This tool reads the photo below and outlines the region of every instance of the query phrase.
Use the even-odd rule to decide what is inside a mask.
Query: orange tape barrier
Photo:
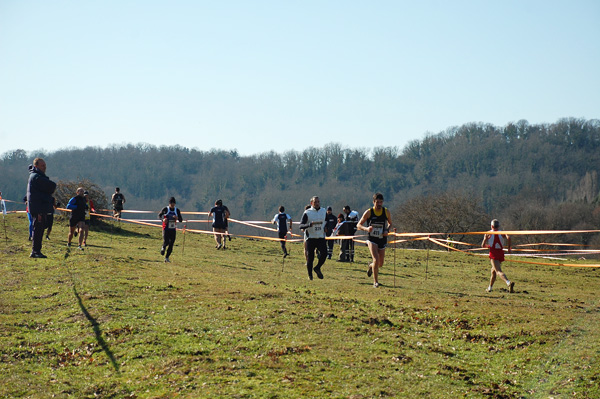
[[[450,233],[446,233],[442,235],[482,235],[486,234],[491,235],[503,234],[510,235],[534,235],[557,234],[566,234],[589,233],[600,233],[600,230],[524,230],[520,231],[492,231],[472,232]],[[443,234],[441,233],[436,233],[435,235]]]
[[[600,267],[600,264],[578,264],[558,263],[536,262],[523,261],[511,259],[507,261],[518,263],[538,265],[556,266],[575,267],[587,267],[591,268]],[[440,240],[432,238],[428,238],[428,240],[437,244],[443,247],[470,255],[475,256],[483,256],[479,255],[457,249],[445,244]]]
[[[491,231],[448,233],[406,233],[388,232],[388,238],[397,237],[388,242],[388,244],[404,243],[414,241],[429,241],[448,249],[475,256],[484,256],[472,252],[476,251],[487,250],[486,248],[457,249],[454,245],[476,247],[469,243],[447,239],[437,238],[431,238],[435,236],[477,235],[482,236],[486,234],[527,235],[577,234],[600,233],[600,230],[525,230],[521,231],[511,230],[509,231]],[[299,237],[289,239],[285,238],[232,234],[215,232],[206,230],[190,229],[186,227],[176,229],[184,233],[188,232],[213,235],[228,235],[246,238],[272,241],[303,242],[302,235],[290,233],[291,237]],[[159,220],[155,220],[114,218],[113,216],[99,213],[90,213],[95,216],[124,222],[154,227],[162,227]],[[575,267],[600,267],[600,264],[581,264],[534,262],[509,259],[510,262],[539,265]],[[260,226],[260,224],[269,224],[273,222],[263,221],[243,221],[230,218],[228,221],[272,232],[278,232],[275,228]],[[517,247],[552,246],[569,247],[589,247],[581,244],[547,243],[519,244]],[[558,254],[551,254],[555,256],[598,254],[600,250],[586,249],[578,249]],[[536,253],[546,252],[547,254],[556,250],[538,248],[537,249],[516,248],[512,251],[524,253],[520,256],[532,256]],[[366,245],[365,235],[357,235],[355,236],[334,236],[326,237],[327,240],[343,240],[350,239]],[[156,212],[139,210],[123,210],[122,213],[151,214]],[[210,220],[185,220],[184,223],[206,223],[210,223]],[[208,215],[208,212],[182,212],[182,214],[191,215]],[[27,213],[24,211],[10,211],[6,213]],[[61,211],[70,212],[70,210],[63,208],[56,208]],[[8,202],[19,203],[15,201],[3,200]],[[108,212],[112,213],[112,210],[101,210]]]

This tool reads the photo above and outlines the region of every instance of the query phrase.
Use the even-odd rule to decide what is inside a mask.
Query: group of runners
[[[373,287],[379,287],[379,271],[384,263],[388,236],[393,223],[389,209],[383,206],[384,198],[381,193],[374,193],[373,198],[373,206],[364,211],[360,220],[357,213],[346,206],[337,218],[332,213],[331,207],[322,209],[319,197],[315,196],[310,199],[310,205],[305,208],[299,226],[304,235],[304,252],[308,277],[312,281],[314,273],[320,280],[324,278],[322,268],[327,259],[331,259],[333,250],[333,240],[328,244],[326,238],[335,235],[340,236],[342,243],[339,261],[353,261],[354,250],[352,237],[357,229],[367,233],[367,245],[372,259],[367,266],[367,276],[373,278]],[[43,159],[37,157],[31,166],[26,199],[32,227],[29,234],[33,242],[31,258],[46,258],[41,252],[41,241],[44,229],[48,228],[48,215],[54,212],[55,201],[52,195],[57,186],[45,175],[46,165]],[[79,186],[75,196],[68,201],[67,208],[71,211],[67,244],[70,248],[73,237],[79,235],[78,249],[82,250],[87,244],[90,220],[90,212],[95,212],[94,205],[85,189]],[[511,240],[509,236],[500,232],[500,222],[494,218],[491,223],[491,231],[483,237],[482,247],[489,248],[489,257],[492,265],[489,285],[486,291],[491,292],[497,276],[505,282],[510,292],[514,292],[514,282],[511,282],[501,268],[501,264],[504,260],[504,246],[511,252]],[[170,262],[170,258],[176,238],[176,224],[183,221],[181,212],[176,206],[175,198],[171,197],[167,206],[159,212],[158,217],[162,222],[163,242],[160,253],[165,256],[165,262]],[[209,212],[208,219],[212,218],[212,226],[217,249],[224,249],[226,239],[231,240],[228,229],[229,210],[219,198]],[[292,232],[292,219],[282,205],[272,221],[278,225],[278,234],[284,258],[289,254],[286,247],[286,235]],[[120,219],[125,199],[118,186],[111,198],[114,210],[113,216]]]
[[[324,279],[322,268],[331,253],[326,242],[326,237],[332,234],[328,234],[327,221],[331,208],[325,209],[321,207],[319,197],[315,196],[311,198],[309,207],[304,211],[299,227],[304,233],[306,264],[309,279],[313,280],[313,271],[319,279]],[[373,195],[373,206],[365,211],[362,216],[356,223],[356,229],[367,232],[367,243],[372,259],[367,268],[367,275],[373,278],[373,284],[375,288],[379,287],[379,269],[384,263],[387,238],[392,225],[392,218],[388,208],[383,207],[384,198],[380,192]],[[349,243],[353,242],[351,238],[342,236],[342,251],[348,253]],[[357,218],[357,214],[351,214],[349,206],[343,209],[347,210],[350,221],[347,225],[355,227],[351,220]],[[346,221],[342,221],[343,215],[338,215],[337,231]],[[349,260],[353,260],[353,251],[352,256]],[[315,266],[315,254],[317,261]]]
[[[304,233],[305,253],[308,278],[313,281],[313,273],[320,279],[324,278],[322,268],[327,259],[331,259],[333,240],[329,239],[329,246],[326,242],[326,237],[333,235],[338,235],[342,237],[341,256],[347,256],[349,261],[353,261],[353,246],[354,242],[351,237],[357,229],[367,233],[367,245],[372,259],[367,266],[367,276],[373,278],[373,288],[379,288],[379,271],[384,263],[388,236],[392,226],[392,219],[389,209],[383,206],[384,198],[381,193],[374,193],[373,198],[373,206],[363,212],[362,218],[358,219],[358,213],[351,210],[349,206],[343,207],[347,217],[342,214],[338,215],[336,227],[331,231],[331,206],[326,210],[320,206],[320,199],[316,196],[312,197],[302,216],[299,227]],[[491,292],[497,277],[501,278],[507,285],[509,292],[514,292],[515,283],[510,281],[501,268],[501,264],[504,260],[504,247],[507,246],[508,252],[511,253],[511,238],[507,235],[500,232],[500,222],[494,218],[491,223],[490,233],[485,235],[481,246],[489,249],[489,257],[491,261],[491,273],[489,285],[486,291]],[[284,253],[284,258],[289,256],[284,242],[288,232],[292,231],[292,218],[285,213],[285,209],[282,205],[272,221],[278,225],[278,235],[281,240],[281,247]],[[339,234],[343,225],[350,227]],[[345,261],[341,258],[337,261]],[[315,256],[317,260],[315,265]]]

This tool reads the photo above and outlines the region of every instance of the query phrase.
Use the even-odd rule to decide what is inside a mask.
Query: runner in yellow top
[[[365,211],[356,228],[360,230],[369,232],[367,243],[372,257],[372,261],[369,265],[367,273],[369,277],[373,274],[375,288],[379,287],[378,278],[378,273],[384,262],[385,254],[385,249],[387,245],[387,236],[392,224],[392,220],[389,210],[383,206],[384,197],[380,192],[373,195],[373,207]]]

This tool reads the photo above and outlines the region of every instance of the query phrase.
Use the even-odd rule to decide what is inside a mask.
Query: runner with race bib
[[[163,244],[160,253],[164,256],[166,250],[165,263],[171,262],[169,258],[172,252],[176,236],[176,223],[183,221],[180,210],[175,206],[176,202],[175,198],[171,197],[169,200],[169,205],[161,210],[157,217],[162,220],[163,236]]]
[[[368,232],[368,238],[367,243],[372,257],[372,261],[368,266],[367,276],[373,275],[374,282],[373,286],[376,288],[379,287],[378,279],[379,269],[383,265],[385,256],[385,251],[387,244],[387,236],[392,224],[391,217],[389,210],[383,206],[384,197],[380,192],[373,195],[373,207],[365,211],[357,226],[361,230]]]

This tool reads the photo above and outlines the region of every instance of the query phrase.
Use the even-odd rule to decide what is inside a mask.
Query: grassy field
[[[234,238],[226,250],[217,251],[211,236],[186,234],[184,249],[180,232],[170,265],[159,255],[161,229],[131,225],[91,232],[85,252],[66,248],[67,227],[57,224],[50,241],[44,241],[43,251],[49,259],[30,259],[26,218],[10,214],[6,218],[8,243],[2,230],[0,245],[0,397],[5,398],[294,398],[317,397],[362,398],[382,397],[473,398],[600,398],[600,270],[505,263],[504,269],[516,285],[514,294],[509,294],[500,280],[488,294],[489,262],[487,258],[435,251],[419,251],[400,249],[390,251],[376,290],[366,275],[367,250],[359,247],[355,264],[328,261],[323,268],[325,280],[308,281],[300,244],[290,245],[292,254],[283,263],[278,243]]]

